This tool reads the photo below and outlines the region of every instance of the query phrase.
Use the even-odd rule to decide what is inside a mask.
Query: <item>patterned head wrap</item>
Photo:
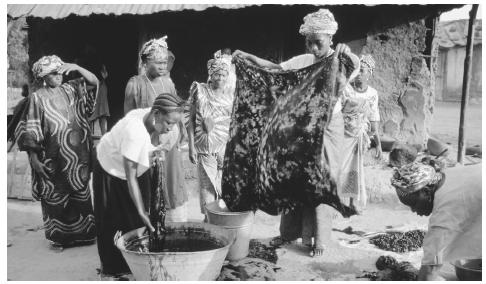
[[[221,50],[219,50],[214,53],[214,59],[221,59],[225,61],[230,67],[232,63],[232,56],[228,54],[223,54]]]
[[[185,101],[183,101],[180,97],[175,94],[168,93],[165,93],[158,95],[154,101],[152,108],[152,110],[157,110],[162,111],[167,113],[172,112],[183,111],[185,106]]]
[[[150,40],[143,45],[141,49],[140,55],[142,59],[142,60],[147,59],[153,59],[163,57],[167,57],[169,53],[168,48],[167,41],[166,43],[167,36],[158,39],[154,39]]]
[[[224,58],[213,58],[215,59],[210,59],[207,64],[208,72],[208,73],[210,77],[216,72],[221,71],[226,71],[229,75],[230,69],[230,64],[228,64],[228,60]]]
[[[371,73],[373,73],[375,66],[375,62],[372,56],[368,54],[367,54],[360,56],[360,63],[365,66],[367,66],[370,70]]]
[[[436,170],[432,166],[424,164],[420,162],[414,162],[403,166],[399,169],[395,170],[395,173],[391,181],[392,185],[394,186],[399,197],[406,197],[409,195],[422,189],[428,185],[437,184],[442,180],[443,176],[440,172],[436,172]]]
[[[335,20],[333,14],[327,9],[319,9],[317,12],[311,13],[304,17],[304,23],[300,27],[299,33],[304,36],[312,34],[324,33],[325,34],[334,35],[338,28],[338,24]]]
[[[35,77],[40,79],[49,74],[57,70],[57,68],[63,65],[64,63],[58,56],[54,55],[49,55],[51,56],[44,56],[37,61],[33,65],[32,71]]]

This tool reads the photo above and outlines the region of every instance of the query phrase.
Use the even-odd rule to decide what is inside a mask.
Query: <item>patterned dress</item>
[[[229,136],[229,130],[233,101],[233,92],[224,92],[219,96],[215,95],[208,84],[195,82],[191,85],[190,92],[190,105],[195,113],[194,130],[194,139],[195,149],[198,155],[198,172],[200,191],[200,208],[202,213],[205,214],[205,205],[221,196],[221,170],[225,149]],[[214,127],[208,133],[203,127],[204,120],[210,118],[214,123]]]
[[[339,179],[341,183],[339,195],[343,198],[353,198],[358,201],[357,206],[363,210],[367,203],[367,194],[366,192],[363,159],[364,155],[370,144],[370,139],[368,135],[370,128],[370,122],[376,121],[380,120],[378,105],[378,95],[376,90],[369,86],[365,92],[351,91],[345,93],[343,112],[345,127],[345,132],[342,150],[342,165]]]
[[[85,241],[95,240],[95,225],[90,191],[88,186],[91,170],[92,140],[88,119],[94,108],[95,96],[94,92],[87,92],[83,78],[67,82],[56,88],[41,88],[31,95],[28,105],[25,109],[16,131],[20,151],[37,152],[40,161],[52,170],[49,178],[45,178],[33,171],[33,197],[41,202],[46,239],[61,244],[68,244]]]

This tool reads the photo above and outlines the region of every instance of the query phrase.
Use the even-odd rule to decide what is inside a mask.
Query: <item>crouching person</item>
[[[412,211],[422,216],[429,216],[428,231],[423,242],[424,255],[419,273],[418,280],[440,280],[438,272],[444,262],[454,262],[461,259],[475,259],[482,258],[481,239],[482,231],[481,164],[451,168],[438,172],[434,167],[420,163],[413,163],[404,166],[397,171],[392,181],[401,202],[410,207]]]

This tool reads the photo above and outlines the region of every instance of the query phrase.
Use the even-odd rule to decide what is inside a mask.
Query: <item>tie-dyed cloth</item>
[[[316,206],[322,203],[330,205],[339,211],[345,217],[353,215],[356,211],[341,203],[337,193],[336,185],[330,178],[328,161],[324,152],[323,136],[338,97],[334,89],[340,63],[344,66],[353,66],[349,58],[341,55],[338,60],[330,57],[306,68],[292,71],[270,72],[249,64],[242,59],[235,58],[236,73],[238,78],[230,130],[230,139],[226,147],[222,185],[223,198],[230,210],[239,211],[260,209],[274,216],[286,210],[301,206]],[[350,68],[345,68],[346,73],[351,73]]]

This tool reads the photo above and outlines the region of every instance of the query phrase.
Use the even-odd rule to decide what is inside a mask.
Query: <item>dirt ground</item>
[[[381,231],[388,227],[404,227],[412,229],[420,228],[425,229],[427,225],[427,218],[417,216],[406,208],[395,203],[385,201],[378,204],[371,204],[362,215],[345,219],[337,216],[333,223],[333,238],[334,242],[322,257],[312,258],[308,256],[308,249],[298,243],[285,246],[277,250],[278,258],[277,266],[281,268],[276,272],[277,280],[365,280],[356,278],[365,270],[375,270],[374,263],[379,256],[384,254],[393,255],[399,260],[408,260],[419,268],[422,251],[403,254],[396,254],[379,250],[364,240],[352,245],[347,242],[354,237],[337,231],[350,226],[355,230],[367,232]],[[7,249],[7,279],[12,280],[100,280],[97,271],[99,261],[96,245],[66,249],[62,251],[50,249],[42,228],[42,217],[39,203],[9,199],[7,205],[7,238],[9,245]],[[444,142],[457,145],[458,122],[460,105],[456,103],[438,103],[435,112],[432,133]],[[280,217],[268,215],[258,210],[254,223],[252,237],[264,243],[279,235],[279,223]],[[481,145],[481,105],[470,105],[469,110],[467,132],[469,145]],[[189,221],[203,221],[203,216],[199,211],[198,197],[194,180],[189,179],[187,185],[190,193],[189,208]],[[446,263],[441,272],[442,276],[448,280],[456,280],[452,265]]]
[[[308,256],[308,251],[305,247],[298,243],[285,246],[277,250],[278,258],[277,266],[281,268],[276,273],[277,280],[361,280],[356,278],[365,270],[375,270],[374,263],[379,256],[384,254],[393,255],[399,260],[409,260],[418,268],[420,264],[422,251],[404,254],[396,254],[379,250],[365,241],[350,245],[347,241],[357,238],[337,231],[350,226],[355,230],[370,232],[380,231],[389,227],[426,228],[427,218],[418,216],[401,206],[389,206],[383,205],[371,205],[362,215],[346,219],[337,216],[333,223],[333,238],[335,242],[321,258],[312,258]],[[11,245],[7,250],[7,276],[9,280],[100,280],[97,271],[99,262],[96,245],[73,248],[69,248],[62,251],[50,249],[44,235],[40,206],[37,202],[8,200],[8,241]],[[252,238],[257,239],[263,243],[267,243],[274,237],[279,235],[279,217],[268,215],[258,210],[253,227]],[[202,221],[203,215],[199,213],[198,197],[192,193],[189,203],[189,219],[196,221]],[[447,279],[455,279],[451,265],[445,265],[442,274]]]
[[[431,129],[432,129],[431,133],[445,143],[449,143],[457,150],[459,126],[460,110],[460,102],[436,102]],[[466,146],[482,145],[482,108],[481,104],[469,104],[467,109],[466,122]]]

